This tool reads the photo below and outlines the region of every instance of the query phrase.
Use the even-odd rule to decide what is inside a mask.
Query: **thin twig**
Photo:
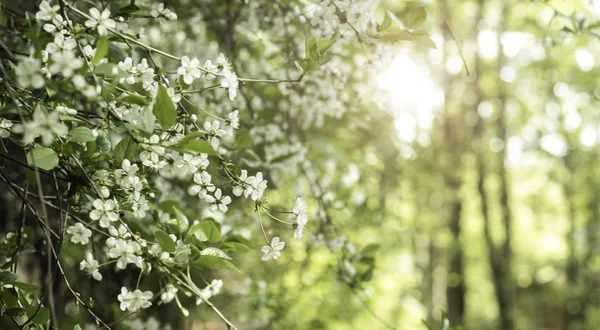
[[[458,48],[459,52],[459,54],[463,63],[467,75],[470,76],[470,72],[468,68],[466,60],[461,46],[454,34],[450,26],[448,21],[446,9],[446,5],[444,0],[440,0],[440,6],[442,14],[444,21],[443,23],[446,29],[453,40],[456,44]]]

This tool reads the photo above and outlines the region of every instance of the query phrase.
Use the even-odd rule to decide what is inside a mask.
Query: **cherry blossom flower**
[[[68,131],[68,127],[60,121],[59,113],[55,111],[47,114],[38,107],[34,110],[32,121],[30,121],[17,125],[13,128],[13,132],[18,133],[23,133],[23,143],[28,144],[33,143],[35,139],[40,136],[42,137],[42,143],[45,145],[51,145],[56,137],[54,136],[65,137]]]
[[[201,72],[199,68],[200,64],[199,60],[195,57],[191,59],[187,56],[183,56],[181,60],[181,65],[178,69],[176,73],[182,76],[185,83],[189,85],[191,84],[195,78],[200,78]]]
[[[94,210],[91,211],[89,216],[93,220],[99,220],[99,225],[104,228],[108,228],[111,222],[116,222],[119,218],[117,211],[117,204],[114,200],[110,199],[104,201],[100,199],[96,199],[93,203]]]
[[[153,295],[151,291],[147,291],[143,292],[137,288],[134,292],[129,292],[126,287],[122,287],[121,292],[118,296],[118,300],[120,301],[120,309],[123,311],[128,310],[131,312],[136,312],[140,309],[144,309],[149,307],[153,304],[150,301]]]
[[[41,62],[34,58],[29,57],[25,57],[20,60],[18,64],[15,68],[15,72],[17,79],[17,81],[21,87],[26,88],[30,86],[36,89],[43,87],[45,84],[44,78],[41,74]]]
[[[107,34],[107,29],[113,29],[117,26],[114,20],[109,17],[111,13],[108,9],[104,9],[102,13],[96,8],[91,8],[89,12],[92,18],[93,19],[89,19],[85,22],[85,26],[89,28],[97,28],[99,35],[103,36]]]
[[[60,6],[58,5],[51,6],[48,1],[42,1],[40,4],[39,9],[40,9],[36,14],[36,16],[35,16],[37,20],[48,21],[53,19],[58,13],[60,9]]]
[[[212,204],[209,208],[210,212],[215,212],[218,210],[224,213],[227,212],[228,208],[227,205],[231,203],[231,197],[227,196],[222,196],[222,192],[221,189],[217,188],[214,194],[214,196],[206,195],[208,196],[204,199],[209,203],[213,203]]]
[[[280,256],[281,252],[285,245],[285,242],[281,242],[279,237],[274,237],[271,242],[270,245],[266,245],[261,248],[261,251],[265,254],[261,257],[263,261],[266,261],[272,258],[272,259],[276,259]]]
[[[307,213],[308,209],[304,201],[299,197],[297,197],[295,206],[292,211],[296,218],[295,217],[294,228],[295,226],[294,238],[302,238],[304,228],[308,220],[306,213]]]
[[[234,110],[233,112],[228,115],[227,124],[234,129],[239,129],[239,120],[238,116],[239,114],[239,110]]]
[[[84,226],[80,223],[76,223],[74,226],[70,226],[67,230],[67,233],[71,235],[71,242],[84,245],[88,243],[90,238],[92,234],[92,231]]]
[[[100,272],[99,271],[99,263],[93,258],[92,254],[88,252],[86,255],[85,259],[83,259],[80,263],[80,270],[81,270],[85,271],[88,275],[93,277],[95,280],[100,281],[102,280],[102,276]]]
[[[230,69],[223,69],[222,74],[221,87],[226,88],[228,88],[229,98],[232,102],[234,100],[237,95],[237,90],[239,86],[239,83],[237,75],[229,70]]]

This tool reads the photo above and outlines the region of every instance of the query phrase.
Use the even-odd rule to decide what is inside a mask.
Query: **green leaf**
[[[378,31],[383,31],[389,28],[392,22],[392,21],[389,16],[389,15],[386,14],[384,18],[384,20],[380,26],[378,26]]]
[[[177,115],[176,108],[165,87],[161,83],[159,86],[155,104],[154,103],[153,113],[156,117],[159,123],[164,130],[171,128],[176,122]]]
[[[68,141],[80,143],[81,142],[88,142],[95,141],[96,137],[93,136],[91,131],[88,127],[80,126],[71,130],[67,135],[67,139]]]
[[[250,148],[254,145],[251,134],[248,130],[241,130],[243,131],[238,131],[235,136],[235,140],[234,145],[237,148],[241,149]]]
[[[0,329],[7,330],[21,330],[21,329],[18,324],[16,324],[12,317],[7,315],[8,316],[0,316]]]
[[[18,275],[12,272],[3,270],[0,270],[0,283],[3,284],[10,284],[14,282],[18,277]]]
[[[205,234],[202,228],[201,223],[202,222],[200,222],[191,226],[187,234],[189,236],[193,236],[197,239],[202,242],[207,242],[208,238]]]
[[[228,242],[223,244],[222,248],[231,252],[241,252],[250,251],[251,249],[248,245],[238,242]]]
[[[146,106],[150,104],[147,98],[139,94],[135,93],[128,93],[127,95],[119,99],[119,101],[124,102],[122,103],[133,104],[142,106]]]
[[[416,44],[420,46],[427,47],[425,48],[437,49],[437,47],[435,43],[431,40],[428,34],[415,34],[414,37]]]
[[[124,14],[131,14],[136,12],[140,10],[140,8],[134,4],[130,4],[126,6],[118,9],[117,12],[117,13]]]
[[[184,233],[188,230],[189,226],[189,221],[185,214],[181,212],[178,208],[174,208],[176,218],[177,222],[177,226],[179,230],[180,233]]]
[[[390,19],[400,30],[404,30],[405,28],[405,27],[395,14],[393,13],[389,10],[387,10],[386,13],[387,15]]]
[[[402,15],[404,26],[410,29],[416,29],[420,27],[425,22],[427,17],[427,13],[424,7],[420,6],[415,8],[408,8],[406,12]]]
[[[160,209],[164,212],[172,214],[175,214],[175,209],[181,209],[181,205],[180,202],[173,200],[164,200],[160,205]]]
[[[241,274],[242,273],[237,267],[227,260],[224,259],[217,256],[209,255],[202,255],[195,261],[194,261],[193,265],[199,268],[218,269],[230,269],[235,271]]]
[[[109,46],[110,44],[108,38],[104,37],[102,37],[97,41],[95,54],[92,60],[92,64],[96,64],[100,62],[100,60],[104,58],[108,52],[109,50]]]
[[[200,255],[207,256],[205,255],[216,256],[220,258],[228,260],[232,260],[233,259],[229,256],[223,251],[217,248],[213,247],[207,247],[200,252]]]
[[[373,244],[369,244],[362,248],[361,253],[362,254],[367,255],[371,255],[378,251],[380,247],[380,245],[375,243],[371,243]]]
[[[28,317],[32,318],[31,321],[32,322],[36,324],[44,324],[48,322],[50,318],[49,310],[47,308],[38,306],[29,306],[27,309],[27,313]]]
[[[14,282],[12,285],[24,291],[32,293],[39,291],[41,289],[38,286],[22,282]]]
[[[78,324],[74,326],[73,329],[74,330],[82,330],[82,329],[79,324]]]
[[[52,170],[57,166],[59,162],[59,158],[55,151],[49,148],[45,147],[38,146],[33,149],[27,153],[27,158],[28,164],[32,166],[36,166],[41,169],[46,170]]]
[[[297,62],[304,71],[305,72],[314,72],[318,71],[319,67],[319,66],[318,62],[312,59],[308,58],[307,59],[299,61]]]
[[[316,44],[318,52],[322,55],[326,53],[336,41],[336,39],[325,39],[321,40],[318,40]]]
[[[215,221],[211,219],[205,219],[198,223],[198,224],[201,229],[209,242],[217,242],[221,241],[222,237],[221,238],[220,230]]]
[[[129,136],[124,137],[116,146],[114,152],[115,160],[119,166],[125,158],[131,161],[136,160],[141,152],[141,147]]]
[[[167,233],[161,230],[155,230],[154,235],[157,240],[163,251],[168,252],[174,252],[176,249],[176,245],[175,243]]]
[[[96,152],[103,154],[107,154],[111,151],[112,147],[110,140],[106,132],[100,130],[96,139]]]
[[[219,156],[219,154],[217,153],[209,142],[203,139],[197,139],[198,137],[202,137],[205,133],[196,131],[188,134],[176,145],[176,149],[177,148],[185,152],[185,151],[198,153],[202,153],[213,156]]]
[[[24,308],[18,307],[13,307],[15,308],[10,308],[5,311],[4,314],[9,316],[14,317],[21,316],[26,314],[26,310]]]

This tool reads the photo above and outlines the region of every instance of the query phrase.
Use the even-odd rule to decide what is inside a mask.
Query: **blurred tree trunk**
[[[462,109],[462,100],[453,100],[452,86],[453,80],[448,73],[444,90],[445,98],[443,118],[444,140],[446,145],[444,177],[448,195],[449,211],[450,209],[448,224],[452,237],[448,250],[449,258],[447,279],[446,284],[447,314],[451,324],[460,324],[464,321],[465,305],[465,289],[463,259],[464,253],[461,242],[461,219],[463,207],[460,191],[462,184],[461,172],[462,168],[463,142],[461,137],[463,113],[459,110],[453,115],[453,104],[458,104],[457,109]],[[449,29],[450,13],[444,0],[440,1],[443,16],[446,21],[443,27],[444,35],[444,46],[453,40]]]
[[[502,243],[502,256],[496,266],[501,268],[501,276],[497,284],[499,293],[498,296],[498,302],[500,311],[501,327],[504,330],[511,330],[515,328],[515,315],[514,315],[516,299],[515,300],[516,288],[512,272],[512,217],[509,198],[510,190],[507,170],[505,165],[506,159],[506,152],[508,141],[506,119],[506,86],[498,77],[497,81],[499,89],[498,98],[500,105],[500,109],[496,123],[496,128],[498,137],[502,142],[503,146],[498,154],[498,175],[500,179],[500,208],[503,226],[504,226],[504,240]],[[505,65],[505,59],[500,39],[503,32],[505,24],[510,14],[510,7],[505,5],[502,12],[503,13],[499,23],[498,34],[499,53],[497,71],[499,77],[501,68]]]
[[[562,186],[565,199],[567,206],[569,228],[566,237],[568,252],[566,271],[567,292],[564,314],[565,316],[563,330],[574,329],[582,329],[581,324],[584,316],[582,306],[582,294],[579,290],[581,285],[580,264],[577,254],[577,248],[575,238],[577,231],[576,206],[574,201],[576,197],[572,181],[573,176],[578,172],[575,166],[574,152],[570,151],[563,157],[563,161],[568,172],[570,179],[563,182]],[[568,142],[569,150],[572,150],[572,144]],[[568,136],[565,135],[566,141],[569,141]]]
[[[510,244],[511,240],[511,217],[509,205],[509,191],[507,173],[505,166],[507,137],[505,118],[505,96],[502,86],[502,81],[498,80],[499,90],[498,96],[500,107],[495,125],[498,137],[502,140],[504,146],[498,154],[498,176],[500,180],[500,202],[501,216],[504,229],[504,239],[498,247],[494,241],[490,224],[489,203],[489,197],[485,187],[485,181],[487,173],[486,167],[487,151],[486,147],[488,138],[485,134],[486,123],[483,117],[477,113],[477,122],[475,127],[474,136],[478,178],[477,187],[480,198],[480,208],[484,226],[484,236],[486,241],[494,291],[499,311],[499,329],[506,330],[514,330],[514,322],[513,318],[514,302],[513,296],[514,288],[511,277],[511,260],[512,252]],[[482,62],[478,52],[475,61],[475,68],[476,78],[474,82],[474,88],[477,99],[476,106],[485,99],[480,84],[483,71]],[[484,12],[484,1],[480,0],[475,22],[475,34],[474,39],[477,40],[477,26],[481,20]],[[503,22],[508,14],[505,9],[498,28],[498,43],[503,30]],[[498,60],[498,68],[500,69],[504,63],[501,44]],[[473,109],[477,112],[477,106]]]

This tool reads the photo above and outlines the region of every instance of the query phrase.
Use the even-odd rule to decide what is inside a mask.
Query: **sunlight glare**
[[[423,129],[427,130],[431,128],[434,117],[434,110],[444,104],[444,95],[443,91],[430,77],[431,73],[425,64],[421,64],[407,53],[404,52],[397,55],[390,66],[388,70],[379,75],[377,82],[380,89],[390,92],[391,102],[394,108],[392,112],[396,114],[395,125],[401,140],[408,143],[412,142],[417,137],[417,129]]]

